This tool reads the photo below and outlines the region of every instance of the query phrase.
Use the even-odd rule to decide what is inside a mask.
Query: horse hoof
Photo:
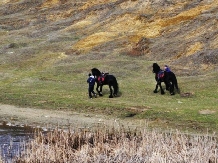
[[[155,90],[152,92],[157,93],[157,91]]]
[[[176,94],[173,92],[169,94],[174,95]]]
[[[111,96],[110,94],[109,98],[113,98],[112,94]]]
[[[162,95],[166,94],[164,93],[166,92],[161,92]]]

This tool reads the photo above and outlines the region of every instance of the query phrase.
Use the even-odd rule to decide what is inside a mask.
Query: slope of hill
[[[94,54],[99,56],[114,53],[119,53],[125,55],[144,56],[149,60],[169,60],[172,65],[179,66],[176,68],[190,67],[203,70],[208,69],[217,68],[218,59],[217,55],[218,49],[218,16],[218,1],[209,0],[193,0],[195,1],[179,0],[172,1],[164,0],[99,0],[95,1],[85,0],[77,0],[73,1],[67,0],[43,0],[39,1],[15,0],[6,0],[1,2],[0,13],[1,18],[0,29],[1,42],[0,49],[1,56],[8,57],[4,55],[16,50],[16,54],[11,54],[10,62],[15,58],[16,62],[21,59],[28,57],[42,51],[62,52],[66,55],[78,55]]]

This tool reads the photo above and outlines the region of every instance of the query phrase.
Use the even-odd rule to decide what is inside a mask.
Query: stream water
[[[14,126],[9,123],[3,122],[4,123],[0,123],[0,153],[1,157],[5,163],[11,163],[13,157],[19,157],[24,149],[26,144],[33,136],[34,131],[33,128],[26,126]]]

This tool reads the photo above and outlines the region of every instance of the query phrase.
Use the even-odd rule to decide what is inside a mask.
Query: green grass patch
[[[68,56],[68,58],[59,58],[60,54],[44,53],[15,64],[3,64],[1,68],[0,93],[0,102],[2,103],[30,107],[36,107],[48,109],[58,109],[62,108],[80,112],[89,113],[104,114],[122,118],[134,118],[151,120],[155,126],[178,128],[185,130],[199,131],[204,132],[208,130],[212,132],[218,130],[218,115],[217,111],[218,95],[218,90],[217,86],[218,80],[216,73],[204,76],[193,76],[189,77],[181,76],[177,76],[181,93],[171,97],[168,91],[164,96],[159,93],[155,94],[153,92],[156,83],[154,79],[154,75],[151,71],[152,62],[147,61],[142,59],[138,59],[125,56],[117,56],[116,60],[107,57],[103,60],[82,60],[80,56]],[[115,98],[108,98],[109,94],[109,90],[108,86],[103,86],[103,92],[104,96],[90,100],[88,97],[88,85],[86,82],[88,75],[92,67],[97,67],[102,71],[111,73],[117,78],[119,85],[119,97]],[[190,93],[191,96],[185,97],[180,96],[184,93]]]

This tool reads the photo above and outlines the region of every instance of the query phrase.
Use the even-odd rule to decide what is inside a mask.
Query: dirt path
[[[10,105],[0,104],[0,112],[1,110],[0,118],[0,122],[6,122],[10,125],[26,125],[36,127],[54,127],[59,125],[62,128],[66,128],[70,126],[79,127],[79,128],[88,127],[93,127],[101,125],[112,125],[116,127],[119,127],[120,125],[124,125],[132,127],[141,125],[138,121],[126,120],[122,120],[106,117],[108,116],[99,115],[83,114],[70,111],[54,110],[39,109],[29,108],[23,108]]]

